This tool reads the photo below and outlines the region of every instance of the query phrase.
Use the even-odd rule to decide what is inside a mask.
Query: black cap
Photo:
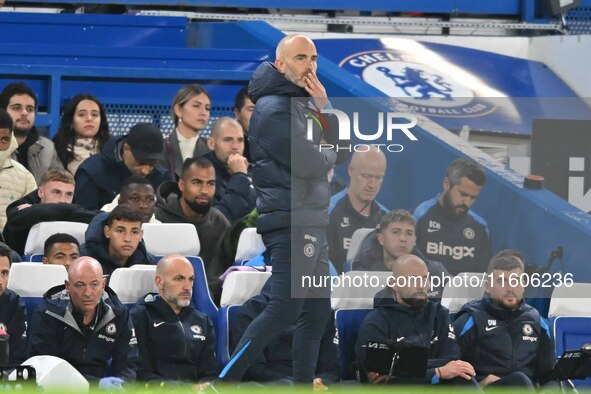
[[[140,163],[152,160],[162,160],[162,156],[164,147],[164,142],[162,134],[158,127],[149,123],[139,123],[130,128],[126,141],[129,146],[134,157]]]

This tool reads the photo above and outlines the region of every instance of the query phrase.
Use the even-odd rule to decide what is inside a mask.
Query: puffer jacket
[[[327,174],[333,165],[344,161],[349,156],[348,152],[342,151],[338,153],[333,149],[319,150],[319,143],[322,133],[319,125],[313,122],[313,141],[307,140],[307,119],[316,110],[306,90],[290,82],[268,61],[259,66],[254,73],[249,85],[249,94],[256,106],[251,119],[248,138],[252,163],[253,182],[257,191],[257,209],[260,214],[257,226],[260,234],[297,225],[314,226],[326,226],[328,222],[328,208],[331,192]],[[337,118],[332,116],[325,116],[330,129],[337,130]]]
[[[21,164],[16,160],[10,158],[11,154],[17,149],[18,145],[14,136],[12,136],[9,148],[5,151],[0,151],[0,228],[4,228],[7,220],[6,208],[14,201],[20,199],[37,188],[37,185],[34,176]]]

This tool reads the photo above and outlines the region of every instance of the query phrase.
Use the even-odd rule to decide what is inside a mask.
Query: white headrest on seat
[[[462,272],[454,277],[450,278],[450,282],[446,284],[442,292],[441,304],[447,308],[451,314],[459,311],[465,303],[481,298],[484,294],[484,283],[485,273],[471,272]]]
[[[271,275],[271,272],[239,271],[233,271],[225,278],[223,286],[220,304],[222,306],[241,305],[250,298],[259,294],[264,285]]]
[[[591,283],[573,283],[572,286],[563,285],[554,289],[550,303],[548,315],[556,317],[562,316],[575,317],[591,317],[591,304],[589,296],[591,293]]]
[[[195,226],[189,223],[146,223],[142,225],[143,233],[143,238],[148,252],[154,255],[161,256],[176,253],[186,256],[191,255],[198,256],[200,251],[200,241]]]
[[[157,293],[158,289],[155,283],[156,266],[144,266],[138,267],[133,266],[130,268],[122,267],[114,270],[110,277],[109,286],[117,295],[120,301],[125,304],[135,303],[148,293]]]
[[[361,247],[363,241],[371,231],[375,230],[371,228],[360,228],[355,231],[352,236],[347,253],[346,257],[346,261],[353,261]]]
[[[60,265],[23,262],[16,262],[11,265],[9,281],[7,287],[21,296],[41,297],[44,293],[52,287],[59,285],[63,285],[67,277],[67,272],[64,266]]]
[[[245,228],[240,235],[236,252],[235,261],[249,260],[264,252],[266,248],[263,243],[261,235],[257,233],[256,228]]]
[[[350,271],[334,277],[333,282],[336,287],[332,287],[331,304],[333,310],[345,308],[366,309],[373,309],[373,301],[375,294],[388,286],[388,278],[393,274],[388,271]],[[332,285],[328,282],[328,286]]]
[[[81,245],[85,243],[85,233],[88,227],[88,224],[84,223],[64,221],[54,221],[50,222],[41,222],[32,226],[29,232],[25,246],[24,251],[26,255],[44,252],[44,244],[47,238],[52,235],[58,233],[66,233],[71,235],[76,238]]]

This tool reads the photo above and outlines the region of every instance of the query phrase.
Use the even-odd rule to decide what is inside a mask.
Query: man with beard
[[[485,296],[480,300],[469,302],[459,311],[453,324],[457,333],[462,359],[472,364],[476,372],[476,378],[482,387],[513,386],[523,386],[533,388],[533,384],[546,382],[555,362],[554,342],[548,324],[540,315],[537,310],[524,302],[523,297],[524,290],[521,279],[524,272],[524,262],[514,255],[501,250],[490,262],[485,287]]]
[[[486,177],[483,167],[472,159],[461,158],[455,160],[448,166],[443,183],[443,192],[434,198],[424,202],[415,209],[414,215],[417,220],[417,247],[427,258],[443,263],[450,274],[455,275],[461,272],[485,272],[491,256],[491,243],[488,226],[485,220],[470,210],[486,181]]]
[[[157,219],[164,223],[190,223],[194,225],[200,240],[201,250],[199,254],[203,261],[210,291],[214,302],[218,305],[221,295],[221,282],[219,278],[231,264],[231,258],[225,256],[223,250],[223,240],[230,227],[230,223],[220,211],[212,206],[216,185],[216,177],[214,168],[211,162],[204,158],[188,158],[183,164],[181,177],[178,182],[169,181],[162,184],[157,191],[158,203],[155,214]]]
[[[18,150],[12,155],[16,160],[32,173],[35,178],[37,184],[40,184],[42,176],[51,168],[63,168],[56,151],[53,142],[49,139],[41,135],[34,125],[35,121],[37,105],[37,96],[30,87],[23,83],[11,83],[5,87],[0,96],[0,108],[4,109],[9,113],[13,120],[14,124],[14,135],[18,144]]]
[[[327,235],[330,260],[338,273],[342,272],[353,233],[359,228],[374,228],[379,224],[382,217],[388,210],[374,199],[380,191],[386,170],[386,159],[384,153],[372,145],[367,152],[354,152],[348,168],[350,182],[347,188],[331,197],[329,208],[329,225],[327,229]]]
[[[158,294],[148,294],[143,301],[133,308],[131,315],[136,332],[139,352],[138,369],[138,380],[155,381],[159,388],[164,381],[201,381],[212,380],[217,375],[216,348],[216,337],[211,319],[206,315],[196,310],[191,303],[193,285],[195,278],[193,266],[186,258],[180,255],[167,255],[159,261],[156,270],[155,283],[158,289]]]
[[[255,208],[256,196],[249,174],[249,163],[243,155],[245,144],[244,134],[241,126],[237,121],[228,117],[222,117],[214,122],[210,135],[207,141],[210,152],[203,156],[213,164],[216,175],[215,207],[221,211],[232,224],[247,215]]]
[[[75,193],[76,203],[87,209],[97,210],[106,204],[112,202],[120,190],[123,183],[127,178],[133,175],[144,177],[150,181],[155,190],[163,182],[170,179],[170,173],[158,163],[163,159],[164,141],[160,130],[156,125],[145,123],[139,123],[131,127],[127,135],[111,138],[104,146],[101,153],[90,157],[81,164],[75,175],[76,184]]]
[[[428,299],[427,294],[429,283],[427,265],[419,257],[412,255],[403,255],[394,262],[389,287],[377,293],[374,299],[374,308],[366,317],[361,325],[356,345],[357,358],[362,374],[372,384],[385,383],[387,376],[373,371],[367,371],[365,367],[367,342],[387,343],[391,342],[403,345],[416,346],[428,348],[427,370],[424,380],[415,381],[406,379],[403,381],[395,378],[387,383],[424,383],[437,384],[444,381],[452,381],[458,383],[471,381],[475,373],[473,367],[467,362],[459,360],[460,353],[453,328],[450,322],[448,310],[439,303]]]

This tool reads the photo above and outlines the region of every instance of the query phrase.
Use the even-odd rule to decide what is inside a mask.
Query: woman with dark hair
[[[109,128],[106,113],[103,106],[97,98],[90,94],[76,94],[64,107],[59,130],[53,140],[59,158],[66,169],[74,175],[79,165],[90,156],[101,152],[103,146],[110,137]]]
[[[183,162],[188,158],[199,157],[210,151],[205,138],[201,136],[201,132],[206,128],[210,119],[211,111],[211,99],[209,94],[200,84],[187,84],[178,91],[173,100],[171,111],[172,118],[175,126],[175,130],[171,132],[166,141],[166,164],[170,171],[175,174],[178,179],[181,175]]]

